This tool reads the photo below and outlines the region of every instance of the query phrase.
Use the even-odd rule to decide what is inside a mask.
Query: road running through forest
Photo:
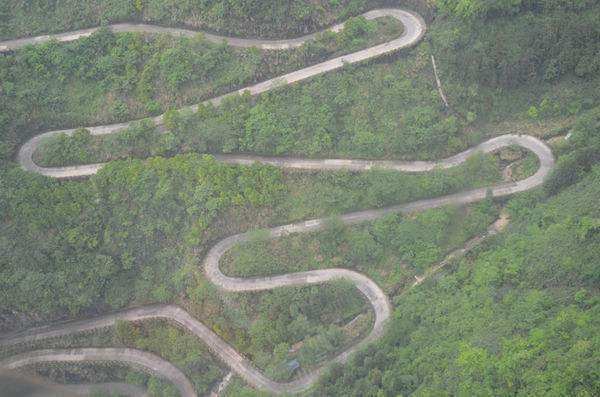
[[[222,256],[235,245],[248,241],[249,233],[243,233],[223,239],[210,249],[204,260],[203,268],[208,280],[224,291],[261,291],[290,286],[319,284],[342,279],[351,281],[368,300],[375,314],[373,328],[365,338],[312,372],[287,383],[276,382],[268,378],[248,360],[211,330],[180,307],[173,305],[150,305],[126,310],[94,318],[28,330],[23,332],[0,336],[0,346],[7,346],[114,326],[117,320],[138,321],[150,319],[164,319],[183,327],[203,341],[213,353],[251,386],[276,394],[301,392],[310,388],[328,364],[346,362],[351,354],[383,336],[392,309],[388,298],[378,285],[366,276],[354,271],[339,268],[309,271],[269,277],[249,278],[228,277],[220,271],[219,262]],[[528,190],[539,186],[554,166],[554,157],[549,147],[542,141],[532,136],[512,134],[493,138],[454,156],[439,161],[381,161],[338,159],[306,159],[241,155],[213,155],[217,160],[231,164],[251,164],[257,162],[284,168],[315,170],[344,170],[361,171],[376,168],[407,172],[425,172],[440,168],[450,168],[463,163],[475,153],[489,153],[505,147],[516,145],[531,151],[538,157],[540,166],[535,174],[521,181],[501,184],[379,209],[353,212],[341,216],[342,222],[348,225],[375,220],[392,213],[410,213],[447,205],[463,205],[479,201],[491,196],[500,197]],[[404,24],[404,32],[397,39],[295,71],[204,102],[218,105],[224,97],[245,92],[255,95],[352,64],[410,47],[419,42],[426,30],[426,24],[420,16],[410,11],[398,9],[379,9],[362,14],[368,19],[390,16]],[[89,176],[96,173],[104,164],[46,168],[38,166],[33,160],[33,154],[42,140],[60,133],[72,134],[75,129],[42,133],[27,142],[19,150],[18,161],[25,170],[56,178],[69,178]],[[219,42],[224,40],[231,45],[245,47],[253,46],[264,49],[282,49],[295,47],[315,36],[311,35],[295,39],[277,41],[221,37],[205,34],[206,39]],[[94,28],[61,34],[0,42],[0,51],[7,51],[50,40],[69,41],[88,36],[98,29]],[[269,236],[274,239],[293,233],[316,232],[327,224],[325,217],[269,229]],[[188,30],[136,24],[117,24],[108,27],[115,32],[130,31],[149,33],[166,33],[185,36],[198,34]],[[173,381],[183,396],[196,395],[188,389],[184,380],[175,380],[170,363],[158,358],[151,366],[153,372]],[[31,363],[47,361],[48,351],[24,353],[0,362],[0,367],[18,368],[14,361]],[[140,351],[123,348],[103,349],[102,354],[111,354],[114,361],[135,362]],[[95,361],[98,356],[81,354],[82,349],[60,350],[55,361]],[[115,134],[129,126],[131,122],[88,128],[93,135]],[[163,115],[150,119],[158,126],[163,126]],[[332,28],[336,30],[343,28],[341,23]],[[190,109],[197,110],[197,104]]]

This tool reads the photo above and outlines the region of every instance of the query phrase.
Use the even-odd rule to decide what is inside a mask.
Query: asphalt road
[[[118,361],[125,362],[133,366],[142,368],[168,380],[176,386],[182,397],[194,397],[196,394],[193,386],[187,378],[178,368],[154,354],[134,349],[120,348],[82,348],[80,349],[52,349],[32,351],[0,361],[0,367],[13,370],[33,364],[56,362],[76,362],[89,361],[93,362],[112,361]],[[109,389],[113,392],[119,391],[139,393],[138,389],[115,383],[94,386]],[[75,392],[79,389],[86,392],[89,386],[84,387],[78,387],[71,391]]]
[[[488,153],[509,145],[517,145],[532,151],[540,159],[540,167],[534,175],[521,181],[497,185],[375,210],[367,210],[345,214],[341,218],[344,223],[351,224],[374,220],[390,213],[409,213],[451,204],[463,205],[484,199],[490,194],[495,197],[504,196],[531,189],[540,185],[554,165],[552,152],[545,143],[533,137],[524,135],[505,135],[494,138],[466,151],[440,161],[380,161],[333,159],[320,160],[233,155],[215,155],[218,160],[231,164],[265,163],[284,168],[330,170],[352,170],[357,171],[379,168],[407,172],[424,172],[439,168],[448,168],[461,164],[476,152]],[[90,319],[54,325],[0,337],[0,346],[16,344],[111,326],[118,320],[136,321],[160,318],[171,321],[183,327],[205,342],[212,352],[252,386],[277,394],[299,392],[310,388],[318,378],[324,367],[288,383],[276,382],[268,378],[239,353],[212,331],[181,308],[173,305],[149,305]],[[239,278],[229,277],[220,271],[219,262],[224,253],[235,245],[248,240],[249,235],[244,233],[226,238],[211,248],[204,261],[203,268],[207,278],[221,289],[227,291],[258,291],[284,287],[326,283],[333,280],[343,279],[351,281],[369,301],[375,314],[374,325],[368,336],[327,363],[348,361],[350,354],[382,336],[391,311],[390,301],[379,286],[362,274],[346,269],[327,269],[258,278]],[[355,63],[415,45],[427,30],[423,19],[414,13],[397,9],[372,10],[364,15],[368,18],[391,16],[401,21],[405,28],[401,38],[312,66],[206,101],[217,104],[226,96],[247,91],[255,95],[283,85],[291,84],[341,67],[347,63]],[[172,365],[162,360],[139,362],[141,352],[129,349],[86,349],[84,355],[81,348],[72,350],[29,352],[0,363],[0,367],[31,361],[49,359],[70,361],[88,359],[93,360],[107,358],[143,365],[175,383],[183,395],[190,395],[189,381],[175,373]],[[49,168],[41,167],[33,162],[32,155],[42,139],[63,132],[70,134],[75,130],[46,132],[33,138],[22,146],[18,155],[18,161],[24,169],[54,178],[70,178],[95,174],[104,164]],[[227,40],[231,45],[282,49],[298,46],[313,35],[290,40],[270,41],[228,38],[206,35],[211,40],[218,41]],[[316,232],[325,225],[326,219],[315,219],[270,229],[270,238],[277,238],[290,233]],[[109,27],[115,31],[138,31],[151,33],[162,32],[185,36],[198,33],[185,30],[143,25],[120,24]],[[8,50],[31,44],[47,41],[49,36],[0,43],[0,49]],[[127,127],[129,122],[113,125],[88,127],[92,134],[98,135],[115,133]],[[96,28],[51,36],[60,41],[68,41],[90,35]],[[158,125],[162,125],[162,115],[152,119]]]
[[[420,16],[411,12],[397,9],[381,9],[371,11],[363,15],[369,18],[388,16],[398,19],[404,26],[403,34],[398,38],[366,49],[342,56],[273,78],[203,102],[203,104],[210,103],[217,105],[226,97],[248,92],[252,95],[257,95],[275,88],[301,81],[323,73],[341,68],[346,64],[356,63],[396,51],[416,44],[422,37],[426,29],[426,24]],[[57,178],[71,178],[91,175],[97,172],[104,164],[94,164],[79,166],[46,168],[38,166],[32,159],[33,154],[42,140],[60,133],[72,134],[76,129],[68,129],[48,132],[35,136],[21,147],[18,156],[18,162],[26,169],[44,175]],[[109,125],[84,127],[93,135],[102,135],[116,133],[128,127],[133,122],[127,122]],[[158,31],[185,34],[186,30],[159,27],[144,25],[142,30],[139,25],[116,25],[121,31],[136,27],[138,31],[154,32]],[[255,46],[271,45],[272,41],[250,40],[226,38],[220,37],[219,41],[224,39],[232,45]],[[43,39],[20,39],[16,45],[12,42],[0,42],[0,47],[14,48],[47,40],[46,35]],[[84,33],[70,33],[51,37],[73,40],[92,33],[87,29]],[[280,41],[280,45],[285,42],[291,46],[308,40],[311,36],[306,36],[302,38]],[[151,119],[157,126],[163,126],[163,114]],[[198,105],[188,107],[197,111]]]

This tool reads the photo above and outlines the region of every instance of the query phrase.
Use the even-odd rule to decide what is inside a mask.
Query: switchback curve
[[[247,48],[254,47],[265,50],[284,50],[298,47],[310,40],[317,38],[319,32],[305,35],[295,38],[279,40],[251,39],[225,36],[194,30],[161,26],[152,24],[136,23],[117,23],[104,26],[114,33],[133,32],[151,34],[165,34],[183,37],[194,37],[200,34],[208,41],[214,43],[220,43],[225,42],[229,45],[236,47]],[[88,37],[102,28],[95,26],[94,28],[82,29],[68,32],[13,39],[0,42],[0,53],[12,51],[26,46],[39,44],[55,40],[59,42],[68,42],[77,40],[81,38]],[[361,14],[365,19],[370,20],[382,17],[389,16],[402,21],[404,11],[397,9],[374,9]],[[325,30],[338,32],[342,30],[346,23],[339,23]],[[414,16],[420,18],[415,14]]]
[[[26,366],[36,364],[54,362],[94,362],[121,361],[136,366],[141,367],[154,374],[162,377],[170,381],[179,391],[182,397],[192,397],[196,395],[194,388],[187,378],[178,368],[154,354],[134,349],[120,348],[83,348],[79,349],[50,349],[34,351],[14,356],[4,360],[0,361],[0,367],[13,370]],[[113,389],[114,387],[118,384],[113,384]]]
[[[461,205],[478,201],[490,196],[499,197],[531,189],[540,185],[555,163],[552,153],[545,143],[531,136],[519,135],[505,135],[488,140],[473,148],[444,160],[427,162],[379,161],[331,159],[327,160],[293,159],[254,156],[214,155],[218,160],[232,164],[245,164],[260,162],[286,168],[332,170],[341,169],[358,171],[378,168],[409,172],[424,172],[439,168],[448,168],[461,164],[476,152],[491,152],[506,146],[517,145],[532,151],[540,160],[540,167],[534,175],[519,182],[502,184],[488,188],[475,189],[451,195],[418,201],[376,210],[359,211],[343,215],[341,219],[346,225],[377,219],[390,213],[408,213],[451,204]],[[252,386],[278,394],[300,392],[310,387],[320,375],[322,368],[289,383],[275,382],[268,378],[211,330],[179,307],[171,305],[150,305],[91,319],[31,330],[24,333],[9,335],[0,338],[0,345],[9,345],[111,326],[118,320],[138,321],[147,319],[160,318],[174,322],[192,332],[206,343],[212,351]],[[386,320],[390,317],[391,306],[385,293],[371,280],[362,274],[346,269],[325,269],[270,277],[242,279],[225,276],[219,269],[219,261],[223,254],[235,245],[248,240],[249,235],[245,233],[226,238],[211,248],[204,261],[204,270],[208,279],[222,289],[229,291],[258,291],[282,287],[324,283],[332,280],[345,279],[353,282],[369,301],[375,311],[375,319],[373,328],[367,337],[336,357],[331,361],[344,363],[353,352],[382,336]],[[408,11],[393,9],[371,11],[368,15],[373,17],[389,15],[398,19],[406,26],[403,35],[395,40],[293,72],[208,101],[216,105],[226,96],[248,91],[254,95],[342,67],[346,63],[355,63],[417,44],[427,28],[421,17]],[[57,178],[81,177],[96,173],[104,164],[49,168],[40,167],[32,161],[32,155],[42,139],[62,132],[70,134],[75,130],[51,131],[37,136],[21,146],[17,159],[24,169]],[[277,238],[290,233],[312,232],[321,229],[326,223],[326,219],[314,219],[303,222],[269,229],[269,237]],[[90,127],[91,134],[98,135],[114,133],[127,127],[129,123]],[[151,119],[157,125],[163,125],[163,116]],[[64,41],[78,38],[76,31],[75,35],[62,37]],[[272,45],[272,41],[263,41],[263,45]],[[122,355],[125,349],[118,349]]]
[[[408,11],[397,9],[379,9],[370,11],[364,14],[365,18],[372,19],[387,16],[395,18],[405,26],[401,36],[390,41],[359,51],[332,59],[255,84],[238,90],[203,102],[202,104],[209,104],[218,105],[225,97],[237,95],[247,92],[254,96],[275,88],[301,81],[329,71],[338,69],[347,64],[353,64],[397,51],[403,48],[409,47],[419,42],[426,30],[426,25],[423,19],[418,15]],[[76,129],[68,129],[48,132],[35,136],[24,144],[20,149],[18,155],[18,160],[22,167],[27,170],[47,176],[58,178],[68,178],[88,176],[97,172],[105,164],[94,164],[66,167],[40,167],[33,161],[32,157],[39,144],[45,139],[61,133],[72,134]],[[190,31],[180,29],[156,27],[149,25],[135,25],[125,24],[120,26],[121,31],[128,30],[150,32],[165,32],[188,35]],[[116,133],[130,126],[132,122],[125,122],[111,125],[86,127],[92,135],[103,135]],[[219,37],[219,40],[225,40],[232,45],[267,47],[272,46],[274,42],[250,39],[236,39]],[[42,39],[20,39],[17,43],[9,42],[0,42],[0,46],[19,48],[26,45],[49,40],[45,35]],[[275,41],[280,46],[294,47],[301,44],[314,36],[310,35],[295,39]],[[78,32],[71,34],[56,35],[51,36],[64,41],[73,40],[91,34],[88,29],[84,33]],[[163,126],[163,114],[149,119],[157,126]],[[188,108],[195,112],[200,105],[193,105]],[[340,24],[333,28],[339,30],[344,24]]]

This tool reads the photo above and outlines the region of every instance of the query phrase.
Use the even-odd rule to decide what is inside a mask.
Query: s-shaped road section
[[[318,378],[325,366],[333,362],[344,363],[352,353],[381,337],[391,312],[390,302],[380,287],[367,277],[354,271],[338,268],[302,272],[262,278],[235,278],[224,275],[219,268],[219,260],[232,246],[248,241],[248,233],[243,233],[223,239],[210,249],[204,260],[203,269],[208,279],[224,291],[259,291],[290,286],[317,284],[343,279],[351,281],[369,301],[375,313],[373,328],[365,338],[331,360],[321,368],[288,383],[276,382],[268,378],[249,361],[211,330],[180,307],[172,305],[149,305],[89,319],[33,329],[0,337],[0,346],[7,346],[111,326],[118,320],[135,321],[161,318],[177,324],[197,336],[226,364],[252,386],[276,394],[301,392],[310,388]],[[390,213],[409,213],[451,204],[462,205],[482,200],[490,195],[500,197],[528,190],[540,185],[553,167],[554,159],[551,151],[545,143],[533,137],[524,135],[504,135],[489,140],[449,158],[437,161],[380,161],[333,159],[300,159],[234,155],[215,155],[217,160],[232,164],[266,163],[282,168],[361,171],[376,168],[408,172],[422,172],[453,167],[462,163],[476,152],[488,153],[510,145],[518,145],[531,151],[538,157],[540,166],[535,174],[521,181],[497,185],[375,210],[367,210],[345,214],[341,218],[346,225],[375,220]],[[425,33],[426,25],[422,18],[413,12],[397,9],[379,9],[362,14],[368,19],[389,16],[397,19],[405,26],[401,36],[388,42],[304,68],[204,102],[218,105],[225,96],[246,92],[255,95],[355,63],[367,60],[415,45]],[[0,367],[16,368],[37,362],[58,361],[103,361],[108,357],[114,360],[140,364],[141,352],[130,349],[74,349],[70,350],[47,350],[24,353],[0,362]],[[61,133],[72,134],[74,130],[44,132],[23,144],[18,154],[18,161],[24,169],[54,178],[72,178],[95,174],[104,164],[49,168],[39,167],[31,157],[42,139]],[[210,41],[225,41],[234,46],[282,49],[298,46],[315,35],[288,40],[272,41],[231,38],[205,35]],[[184,396],[195,395],[187,380],[182,380],[169,363],[159,359],[152,361],[151,355],[144,355],[143,364],[153,372],[173,381]],[[13,50],[22,46],[46,41],[52,38],[61,41],[69,41],[90,35],[96,28],[56,35],[16,40],[0,43],[0,50]],[[327,224],[324,218],[271,228],[270,237],[274,239],[292,233],[315,232]],[[108,27],[114,31],[133,31],[151,33],[165,33],[187,36],[198,33],[185,30],[145,25],[119,24]],[[93,135],[117,133],[131,123],[123,123],[88,128]],[[163,115],[151,119],[158,126],[163,124]],[[334,26],[333,30],[341,30],[342,24]],[[196,111],[197,105],[189,107]]]

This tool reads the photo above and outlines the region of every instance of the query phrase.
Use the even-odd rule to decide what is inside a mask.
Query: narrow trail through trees
[[[362,274],[346,269],[325,269],[259,278],[234,278],[223,274],[219,268],[220,257],[235,245],[248,241],[249,233],[243,233],[223,239],[210,249],[204,260],[203,269],[208,279],[224,291],[258,291],[284,287],[326,283],[335,280],[344,279],[352,282],[370,302],[375,314],[373,328],[364,339],[332,359],[319,369],[288,383],[276,382],[268,378],[249,361],[211,330],[180,307],[172,305],[151,305],[122,311],[95,318],[29,330],[21,333],[0,336],[0,346],[12,345],[112,326],[119,320],[138,321],[149,319],[166,319],[184,328],[198,337],[226,364],[252,386],[275,394],[300,392],[312,387],[325,367],[333,362],[345,363],[352,353],[381,337],[385,330],[385,324],[391,313],[391,305],[386,295],[377,284]],[[554,158],[550,149],[545,143],[533,137],[524,135],[505,135],[491,139],[452,157],[437,161],[378,161],[335,159],[316,160],[237,155],[214,155],[217,160],[232,164],[266,163],[282,168],[359,171],[378,168],[407,172],[425,172],[440,168],[450,168],[463,163],[475,153],[489,153],[508,146],[517,145],[530,150],[538,157],[540,166],[535,174],[521,181],[466,191],[446,196],[422,200],[381,209],[353,212],[341,216],[342,223],[351,224],[375,220],[391,213],[409,213],[452,204],[462,205],[493,197],[504,196],[528,190],[540,185],[554,165]],[[379,9],[363,14],[368,19],[389,16],[398,19],[404,26],[403,34],[397,39],[324,62],[206,101],[217,105],[225,96],[234,95],[247,91],[255,95],[342,67],[346,64],[356,63],[415,45],[425,33],[426,25],[421,17],[411,12],[398,9]],[[70,178],[95,174],[104,164],[49,168],[39,167],[31,158],[41,140],[60,133],[73,134],[72,129],[44,133],[33,138],[23,145],[18,154],[18,161],[24,169],[54,178]],[[210,40],[224,40],[233,45],[281,49],[297,46],[315,35],[281,41],[225,38],[207,35]],[[327,224],[326,219],[320,218],[269,229],[269,236],[274,239],[292,233],[314,232],[321,229]],[[138,31],[150,33],[164,32],[172,34],[189,35],[198,32],[145,25],[120,24],[109,27],[115,31]],[[184,396],[195,395],[185,384],[188,380],[174,380],[170,363],[160,360],[151,364],[153,372],[173,381]],[[50,37],[22,39],[0,43],[0,50],[12,50],[26,45],[47,41]],[[114,351],[112,359],[134,362],[140,352],[130,349],[104,349],[103,355]],[[94,360],[95,356],[81,354],[82,349],[62,350],[59,356],[52,356],[57,360]],[[130,122],[89,128],[93,135],[117,133],[127,127]],[[60,41],[71,41],[91,34],[95,29],[80,31],[51,36]],[[36,358],[46,357],[38,351],[18,355],[18,362],[35,362]],[[10,366],[16,369],[15,358],[10,358],[0,363],[0,367]],[[151,119],[158,126],[163,125],[163,115]],[[333,28],[339,30],[343,24]],[[196,111],[198,105],[190,107]]]

